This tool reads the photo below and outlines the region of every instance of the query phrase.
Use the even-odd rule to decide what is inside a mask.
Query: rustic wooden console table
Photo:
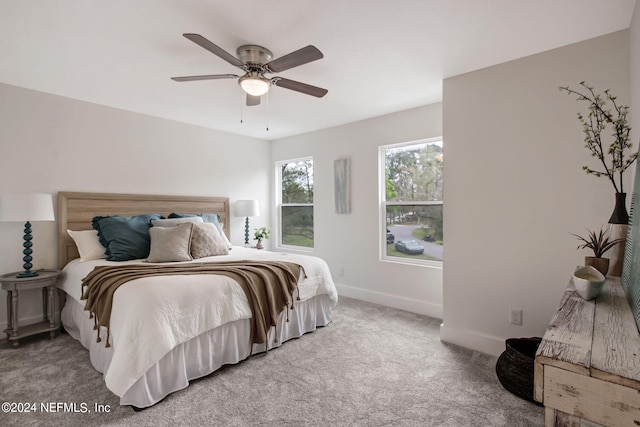
[[[606,426],[640,426],[640,335],[619,278],[609,277],[599,297],[590,301],[583,300],[576,292],[572,282],[568,286],[538,349],[535,360],[534,387],[534,398],[545,405],[545,426],[591,426],[600,424]]]

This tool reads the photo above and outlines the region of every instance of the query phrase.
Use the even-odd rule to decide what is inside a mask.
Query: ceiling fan
[[[187,33],[183,36],[231,64],[243,70],[245,74],[241,76],[233,74],[222,74],[176,77],[170,79],[179,82],[218,79],[239,79],[239,84],[246,93],[246,106],[260,105],[260,96],[268,92],[271,85],[277,86],[320,98],[327,94],[328,90],[296,81],[277,76],[269,78],[264,74],[280,72],[323,58],[323,54],[315,47],[310,45],[273,60],[273,54],[266,48],[256,45],[243,45],[236,49],[237,58],[199,34]]]

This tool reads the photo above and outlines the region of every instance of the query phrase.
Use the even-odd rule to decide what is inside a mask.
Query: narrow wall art
[[[338,159],[334,161],[334,188],[336,212],[339,214],[349,214],[351,209],[350,190],[350,159]]]

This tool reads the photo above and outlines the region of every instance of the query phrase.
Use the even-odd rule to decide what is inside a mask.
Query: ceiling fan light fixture
[[[264,78],[250,76],[247,76],[240,78],[239,83],[241,87],[244,91],[250,95],[255,96],[261,96],[268,92],[270,85],[270,81]]]

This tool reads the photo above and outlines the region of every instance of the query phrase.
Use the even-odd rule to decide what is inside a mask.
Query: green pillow
[[[145,215],[127,216],[98,216],[93,218],[92,222],[93,228],[97,230],[100,242],[106,249],[107,259],[111,261],[123,261],[135,259],[143,259],[148,257],[150,250],[150,244],[149,229],[151,226],[151,220],[164,218],[158,214],[143,214]]]

